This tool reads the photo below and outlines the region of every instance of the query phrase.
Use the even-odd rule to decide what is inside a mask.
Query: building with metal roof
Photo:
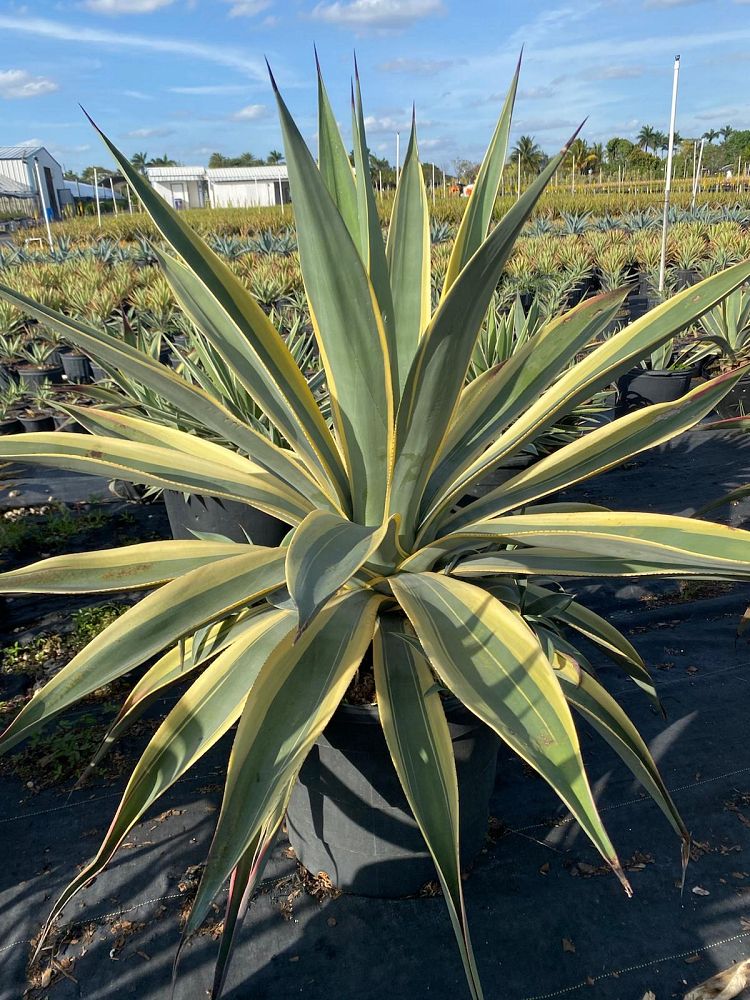
[[[233,167],[211,168],[184,166],[166,167],[158,166],[146,168],[147,175],[155,190],[175,208],[220,207],[251,207],[287,204],[290,199],[287,167],[283,165],[264,165],[255,167]]]
[[[63,206],[72,204],[72,196],[65,186],[62,169],[60,165],[43,146],[25,145],[0,146],[0,178],[21,188],[30,190],[37,203],[35,207],[38,212],[50,215],[54,218],[61,218]]]

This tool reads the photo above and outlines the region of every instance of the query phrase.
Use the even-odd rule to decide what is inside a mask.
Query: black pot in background
[[[63,358],[71,349],[63,344],[53,349],[48,356],[48,361],[50,365],[62,368],[63,366]]]
[[[0,364],[0,391],[4,390],[17,383],[18,381],[18,375],[15,368],[5,365]]]
[[[40,415],[34,416],[20,416],[19,419],[23,426],[23,430],[28,433],[38,432],[55,431],[55,422],[52,415]]]
[[[568,294],[568,300],[567,304],[571,308],[577,305],[591,294],[595,288],[595,281],[591,276],[583,279],[574,286]]]
[[[56,430],[71,433],[88,433],[84,427],[76,420],[66,414],[55,414],[53,418]]]
[[[434,864],[402,790],[391,759],[375,707],[341,705],[303,765],[289,804],[286,821],[290,843],[303,866],[313,873],[326,872],[335,885],[351,893],[384,898],[397,898],[416,893],[424,884],[436,878]],[[456,702],[446,704],[459,785],[462,864],[468,864],[482,848],[487,832],[490,798],[494,784],[499,741],[496,735]]]
[[[630,322],[632,322],[642,317],[652,308],[651,301],[648,295],[635,294],[628,296],[626,301],[626,305],[628,309]]]
[[[165,490],[163,495],[172,534],[174,539],[195,539],[194,531],[219,534],[239,543],[250,541],[255,544],[272,547],[278,545],[289,531],[290,526],[272,516],[240,502],[223,500],[207,496],[191,495],[186,496],[179,491]]]
[[[535,295],[531,292],[523,292],[519,296],[524,313],[528,312],[534,300]]]
[[[91,374],[92,380],[95,382],[107,381],[108,376],[107,372],[93,360],[90,360]]]
[[[750,376],[745,375],[739,381],[717,405],[716,410],[720,417],[724,419],[740,416],[750,415]]]
[[[58,384],[62,382],[63,371],[62,367],[58,366],[43,368],[21,366],[18,371],[21,382],[28,386],[32,391],[42,387],[45,383]]]
[[[699,273],[691,269],[679,268],[674,268],[671,270],[676,290],[683,290],[686,288],[691,287],[699,281],[700,277]]]
[[[678,400],[688,392],[693,374],[689,371],[651,370],[640,368],[634,368],[619,379],[617,383],[617,398],[615,404],[615,418],[656,403],[671,402]]]
[[[11,417],[0,420],[0,436],[10,435],[11,434],[21,433],[25,430],[19,418],[14,417]]]
[[[62,364],[65,375],[67,379],[70,383],[81,384],[89,384],[93,379],[93,374],[90,359],[85,355],[75,351],[71,351],[62,355]]]

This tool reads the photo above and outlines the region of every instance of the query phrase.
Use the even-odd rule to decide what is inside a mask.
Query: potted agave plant
[[[140,350],[0,285],[0,295],[107,365],[128,373],[203,426],[203,435],[103,409],[69,407],[93,435],[41,434],[0,438],[0,457],[124,477],[153,486],[218,496],[264,510],[290,525],[280,548],[206,538],[153,542],[100,552],[65,555],[0,574],[0,593],[150,590],[36,693],[0,738],[0,750],[7,753],[78,699],[147,663],[108,733],[107,747],[178,679],[188,684],[137,762],[100,850],[56,900],[40,941],[68,902],[101,873],[136,822],[217,740],[236,725],[216,830],[185,930],[186,940],[198,930],[220,889],[232,879],[212,996],[220,995],[237,926],[284,816],[306,863],[346,864],[323,844],[308,843],[305,823],[321,787],[315,759],[339,763],[344,781],[349,754],[378,738],[382,768],[393,769],[402,792],[403,828],[419,829],[441,881],[472,998],[483,996],[463,902],[460,839],[475,837],[461,818],[464,804],[480,826],[487,811],[457,777],[456,758],[476,753],[483,784],[493,751],[487,729],[545,777],[629,892],[586,776],[572,712],[590,721],[626,760],[687,846],[688,835],[641,736],[575,651],[576,634],[594,640],[655,703],[658,699],[647,669],[629,641],[598,616],[541,584],[538,577],[653,576],[750,579],[750,533],[694,519],[555,503],[554,493],[694,426],[741,376],[726,373],[677,401],[628,415],[566,445],[461,509],[455,503],[506,458],[710,309],[750,277],[750,262],[711,277],[601,342],[595,340],[620,309],[626,290],[604,292],[551,321],[507,361],[464,387],[477,337],[515,240],[566,153],[555,156],[493,229],[489,227],[507,151],[517,73],[457,232],[437,307],[431,308],[428,202],[413,128],[385,247],[371,183],[359,85],[354,89],[354,171],[321,80],[318,163],[312,158],[281,96],[276,92],[295,209],[301,267],[330,394],[330,426],[279,332],[244,286],[105,137],[107,146],[169,248],[154,251],[179,303],[290,446],[284,450],[214,398]],[[367,675],[370,694],[364,720],[340,710]],[[330,824],[340,832],[345,820],[329,798]],[[373,809],[366,820],[378,837],[383,816]]]
[[[24,396],[24,390],[17,382],[11,381],[4,387],[0,387],[0,435],[14,434],[23,432],[23,426],[19,418],[19,414]]]
[[[695,350],[694,355],[696,362],[702,365],[718,366],[720,371],[732,370],[747,364],[750,357],[750,287],[746,286],[736,290],[717,306],[700,318],[699,336],[704,346]],[[727,418],[750,415],[750,378],[745,374],[717,406],[720,417]]]

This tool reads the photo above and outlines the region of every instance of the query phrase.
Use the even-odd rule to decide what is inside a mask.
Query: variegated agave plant
[[[456,502],[498,465],[750,278],[750,264],[741,264],[685,291],[575,360],[614,317],[626,292],[614,291],[585,302],[550,323],[507,361],[464,386],[475,342],[512,245],[566,152],[557,155],[493,230],[489,224],[507,151],[517,72],[455,241],[439,303],[431,312],[428,206],[413,129],[385,246],[376,210],[358,85],[353,106],[354,170],[320,81],[319,164],[315,163],[277,91],[297,225],[302,271],[331,399],[330,427],[276,329],[233,274],[156,194],[108,139],[104,141],[175,255],[158,255],[178,301],[288,445],[283,449],[201,390],[134,348],[4,288],[5,298],[108,365],[122,370],[206,428],[206,436],[103,410],[71,409],[94,435],[32,434],[0,439],[0,458],[30,461],[244,502],[290,523],[288,542],[278,550],[208,539],[157,542],[51,559],[0,575],[1,591],[71,593],[151,588],[151,593],[104,631],[38,692],[5,732],[0,747],[6,752],[79,698],[157,658],[135,684],[107,738],[110,743],[170,684],[190,678],[190,685],[168,714],[137,763],[100,851],[57,900],[50,922],[76,893],[100,873],[144,811],[237,722],[221,812],[185,934],[195,933],[227,878],[232,881],[213,995],[220,993],[236,924],[276,834],[300,766],[342,699],[371,645],[380,718],[404,791],[434,857],[474,1000],[483,995],[466,925],[459,865],[456,773],[439,687],[451,692],[547,780],[627,887],[586,778],[571,707],[594,725],[633,769],[686,844],[683,825],[642,740],[622,710],[587,669],[570,636],[592,640],[656,701],[649,673],[629,642],[600,618],[543,583],[553,578],[642,575],[723,579],[750,578],[750,534],[697,520],[544,501],[552,494],[672,437],[709,413],[740,373],[709,382],[676,403],[653,406],[588,433],[464,507]]]

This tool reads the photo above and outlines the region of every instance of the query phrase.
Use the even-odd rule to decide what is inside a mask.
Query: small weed
[[[0,672],[11,673],[27,673],[34,677],[39,677],[50,672],[50,668],[62,663],[74,656],[102,631],[118,618],[129,606],[109,603],[81,608],[73,613],[73,627],[71,631],[56,633],[44,633],[28,641],[17,641],[0,650]]]
[[[53,731],[32,736],[23,751],[8,761],[6,766],[33,791],[38,791],[79,777],[98,749],[107,729],[101,718],[90,713],[86,713],[74,720],[62,720],[56,723]],[[120,754],[112,753],[105,757],[97,769],[98,773],[112,776],[120,773],[124,764],[124,758]]]

